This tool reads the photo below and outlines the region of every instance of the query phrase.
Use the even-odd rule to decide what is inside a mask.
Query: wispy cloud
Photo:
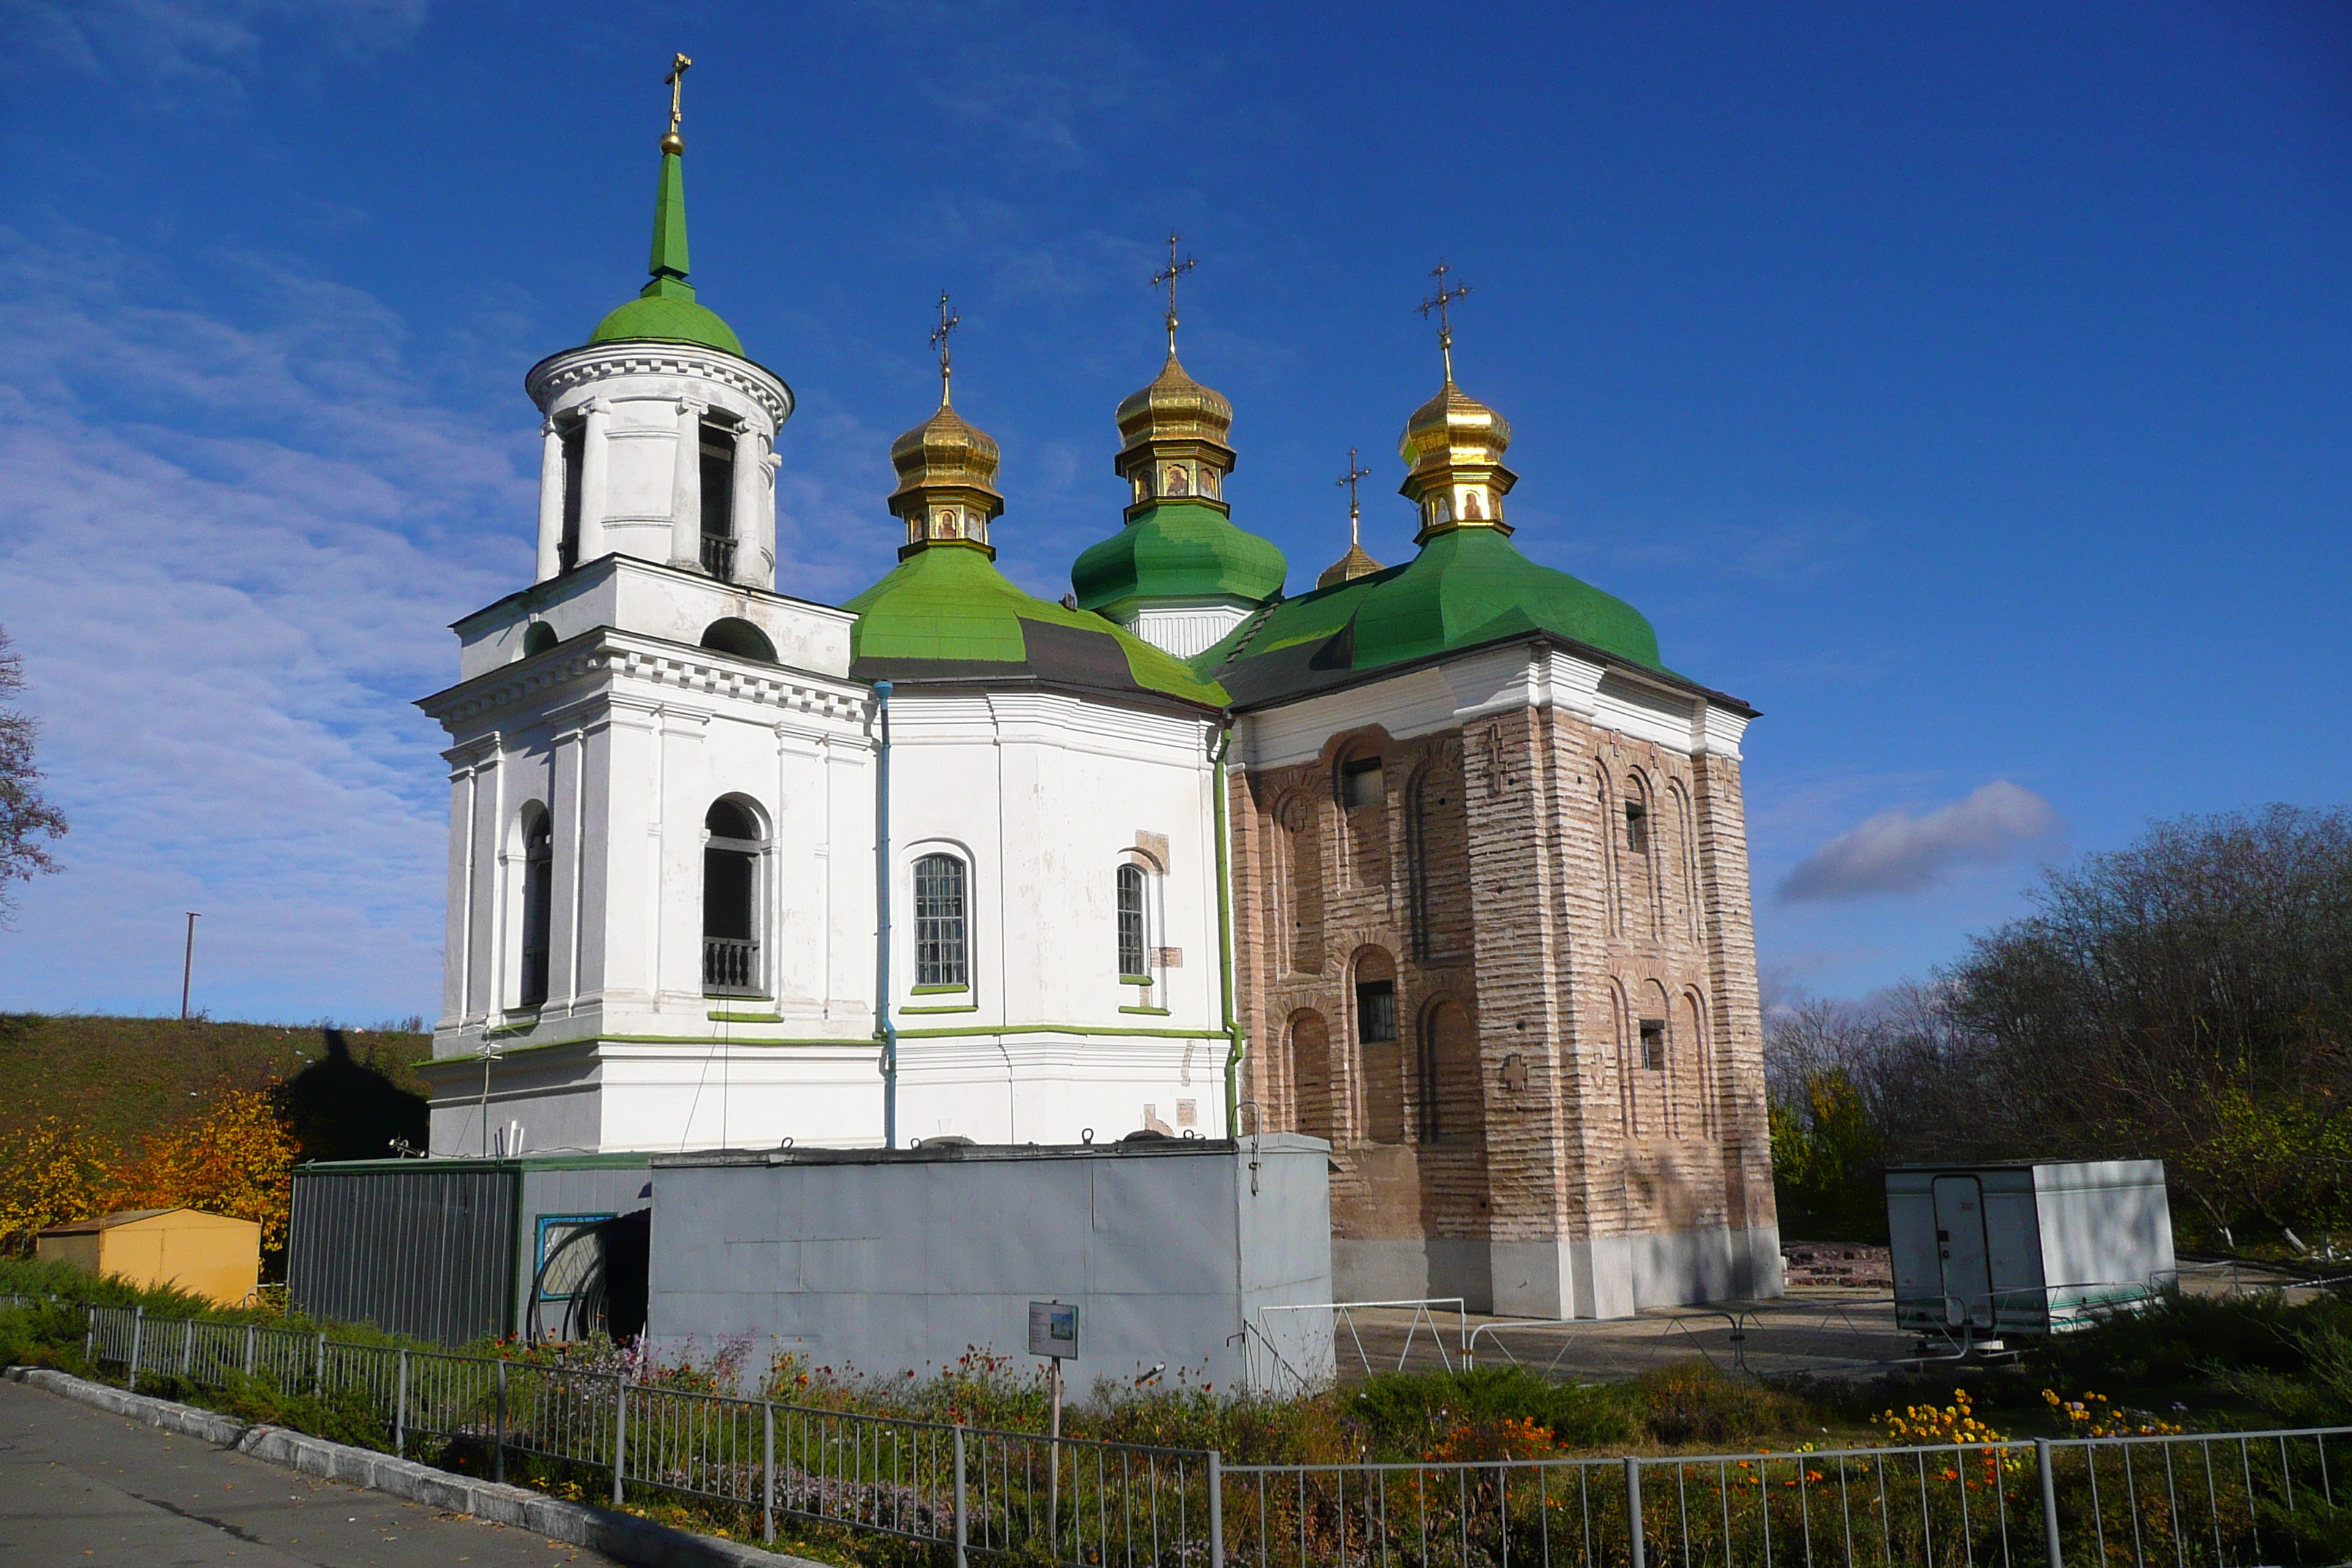
[[[1783,903],[1845,900],[1874,895],[1914,892],[1929,887],[1948,871],[1963,865],[1998,863],[2032,842],[2060,833],[2065,825],[2046,798],[2001,779],[1979,787],[1963,799],[1918,815],[1898,808],[1882,812],[1820,846],[1781,880],[1777,894]]]
[[[0,71],[17,72],[47,65],[140,87],[153,107],[239,103],[267,67],[275,70],[310,56],[363,56],[407,43],[425,23],[428,0],[0,0],[0,34],[13,40]],[[299,35],[299,47],[266,57],[265,34],[275,28]]]
[[[72,819],[65,874],[29,888],[19,932],[1,937],[0,1005],[122,1005],[174,1001],[180,910],[203,910],[198,997],[236,995],[237,1009],[279,1016],[429,1012],[437,988],[446,809],[436,731],[409,703],[453,677],[446,621],[527,577],[528,426],[519,420],[506,434],[436,405],[404,370],[402,324],[370,297],[235,257],[217,265],[263,276],[269,319],[230,323],[187,304],[169,279],[88,234],[61,247],[0,234],[0,329],[15,349],[0,378],[0,616],[25,655],[52,793]]]

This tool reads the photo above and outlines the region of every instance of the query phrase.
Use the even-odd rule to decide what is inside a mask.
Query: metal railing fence
[[[1571,1563],[1589,1568],[2004,1568],[2034,1563],[2052,1568],[2216,1568],[2352,1560],[2352,1498],[2339,1497],[2352,1426],[2257,1432],[1605,1458],[1451,1458],[1322,1465],[1226,1465],[1216,1451],[1116,1444],[833,1411],[628,1381],[614,1373],[534,1362],[346,1343],[291,1329],[148,1317],[141,1309],[89,1307],[86,1340],[93,1361],[141,1378],[215,1385],[242,1373],[282,1391],[359,1405],[381,1420],[389,1447],[502,1477],[510,1455],[604,1473],[616,1503],[639,1488],[757,1512],[771,1542],[779,1516],[946,1549],[1106,1568],[1503,1568]]]
[[[505,1479],[509,1455],[604,1472],[617,1507],[635,1487],[755,1511],[769,1542],[780,1516],[952,1549],[959,1563],[973,1551],[1089,1565],[1197,1564],[1220,1562],[1218,1457],[1207,1451],[1107,1443],[834,1411],[631,1381],[617,1373],[529,1361],[343,1342],[316,1333],[257,1325],[155,1318],[138,1308],[89,1307],[86,1347],[94,1364],[122,1367],[131,1388],[163,1380],[215,1388],[242,1374],[282,1393],[358,1405],[379,1421],[390,1450]]]

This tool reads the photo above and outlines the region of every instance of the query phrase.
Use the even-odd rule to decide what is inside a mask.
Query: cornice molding
[[[685,375],[723,384],[756,402],[767,412],[773,425],[780,427],[792,413],[795,403],[789,387],[779,378],[745,360],[684,343],[626,342],[582,348],[551,356],[533,368],[526,379],[526,392],[543,410],[563,393],[574,387],[626,375],[653,374]]]
[[[639,681],[680,691],[736,700],[852,726],[863,725],[871,709],[871,698],[856,689],[825,687],[778,667],[755,667],[712,651],[635,638],[607,631],[581,647],[552,649],[420,700],[416,706],[455,734],[482,718],[529,704],[592,679]]]

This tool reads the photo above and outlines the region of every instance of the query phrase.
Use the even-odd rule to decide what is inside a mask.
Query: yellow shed
[[[39,1232],[37,1251],[42,1261],[62,1261],[96,1275],[111,1275],[138,1286],[168,1285],[230,1307],[247,1300],[257,1285],[261,1226],[256,1222],[183,1208],[117,1212]]]

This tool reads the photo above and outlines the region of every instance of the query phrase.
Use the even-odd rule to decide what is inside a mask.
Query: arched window
[[[765,845],[759,819],[746,804],[724,797],[714,803],[706,815],[707,837],[704,858],[703,920],[704,951],[703,976],[706,992],[759,994],[761,984],[760,942],[757,920],[759,868]]]
[[[1361,1085],[1361,1128],[1371,1142],[1395,1144],[1405,1142],[1405,1051],[1399,1037],[1397,969],[1392,956],[1384,948],[1368,947],[1358,951],[1353,961],[1357,1053],[1356,1081]]]
[[[546,1002],[550,990],[549,965],[551,941],[552,848],[550,814],[535,804],[526,806],[523,826],[523,859],[520,988],[519,1001],[523,1007],[538,1007]]]
[[[732,579],[738,542],[733,514],[733,490],[736,445],[735,431],[713,422],[704,421],[699,425],[698,457],[699,461],[701,563],[706,572],[723,579]]]
[[[1118,973],[1122,980],[1149,984],[1150,973],[1146,937],[1146,874],[1142,868],[1131,863],[1118,866],[1116,872],[1117,929]]]
[[[948,853],[929,853],[917,859],[914,868],[915,940],[915,983],[918,987],[964,987],[969,985],[969,954],[967,868],[962,860]]]
[[[530,658],[555,647],[559,639],[554,628],[545,621],[537,621],[530,624],[526,631],[522,647],[523,657]]]

